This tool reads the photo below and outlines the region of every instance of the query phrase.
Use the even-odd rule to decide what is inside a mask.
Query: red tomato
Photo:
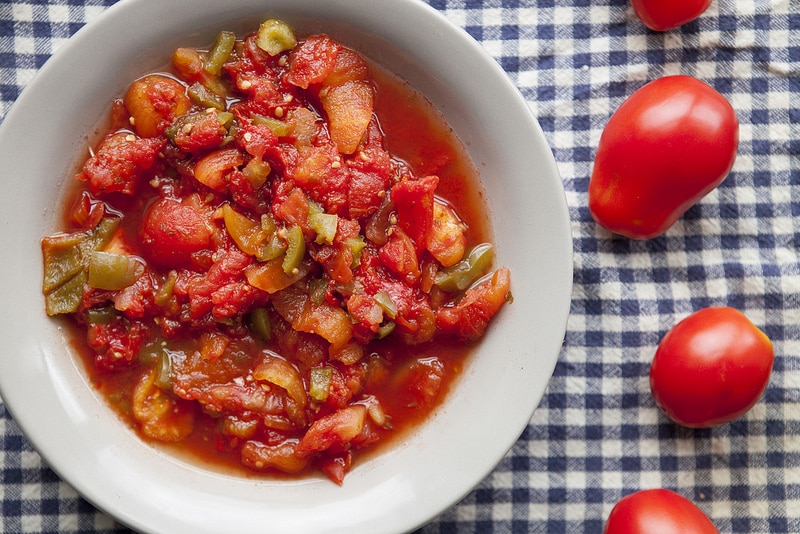
[[[124,103],[131,116],[132,124],[139,135],[148,138],[155,137],[162,133],[172,122],[176,118],[186,113],[191,106],[191,102],[186,93],[186,89],[180,82],[162,75],[148,75],[132,83],[129,87],[124,97]]]
[[[661,340],[651,366],[650,375],[651,390],[657,404],[672,420],[687,427],[704,428],[729,422],[741,416],[757,402],[768,384],[774,359],[773,347],[769,338],[738,310],[727,307],[711,307],[697,311],[676,324]]]
[[[670,30],[696,19],[709,7],[711,0],[631,0],[632,5],[639,19],[649,28],[656,31],[663,31]]]
[[[719,532],[709,518],[694,504],[684,497],[672,491],[664,489],[651,489],[637,492],[622,498],[613,508],[606,523],[604,534],[718,534]]]
[[[334,69],[337,55],[342,50],[342,45],[332,40],[327,35],[313,35],[308,38],[291,53],[290,67],[285,76],[286,81],[303,89],[307,89],[309,85],[322,82]]]
[[[396,205],[398,225],[413,241],[418,251],[425,249],[433,222],[433,215],[435,192],[440,179],[436,176],[427,176],[416,180],[402,180],[393,186],[391,192],[391,199]]]
[[[588,189],[590,211],[596,221],[613,232],[635,239],[648,239],[662,234],[688,209],[722,182],[733,166],[738,146],[738,121],[731,105],[723,96],[702,81],[688,76],[677,75],[662,78],[645,85],[630,96],[610,118],[601,136]]]
[[[192,254],[210,246],[212,238],[211,230],[200,212],[190,205],[168,198],[162,198],[153,204],[146,212],[141,229],[141,237],[142,243],[151,261],[166,267],[180,267],[189,263]]]
[[[502,267],[489,278],[467,290],[464,296],[458,303],[451,307],[443,307],[437,310],[436,317],[437,327],[443,332],[452,333],[463,339],[476,341],[484,334],[490,321],[509,298],[510,284],[510,272],[508,268]]]

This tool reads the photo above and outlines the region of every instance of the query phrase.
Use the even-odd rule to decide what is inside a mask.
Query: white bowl
[[[565,331],[572,281],[572,245],[564,191],[549,147],[522,97],[493,59],[476,42],[430,7],[415,0],[202,0],[125,0],[114,6],[70,40],[47,63],[7,116],[0,131],[0,160],[7,171],[1,203],[3,270],[0,283],[7,312],[0,327],[0,394],[18,424],[49,465],[88,500],[123,523],[141,532],[399,532],[417,528],[454,504],[490,473],[523,431],[542,396],[556,362]],[[270,16],[284,19],[304,33],[324,31],[398,74],[431,100],[464,142],[481,176],[493,222],[499,264],[511,268],[514,302],[504,308],[444,405],[421,427],[392,448],[355,467],[341,487],[319,477],[293,482],[250,479],[214,473],[142,442],[115,414],[89,383],[78,359],[71,354],[59,324],[45,316],[41,293],[41,237],[54,231],[62,191],[108,105],[135,77],[166,65],[170,51],[180,45],[206,45],[221,28],[244,32]]]

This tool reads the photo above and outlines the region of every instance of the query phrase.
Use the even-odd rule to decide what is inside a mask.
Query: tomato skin
[[[198,211],[191,206],[169,198],[162,198],[150,206],[145,215],[141,230],[141,241],[150,261],[165,267],[180,267],[190,263],[192,254],[210,246],[212,239],[212,233],[206,221]]]
[[[684,426],[695,428],[705,428],[730,422],[744,414],[758,401],[768,384],[774,360],[774,351],[770,339],[738,310],[728,307],[712,307],[699,310],[676,324],[661,340],[651,365],[650,376],[651,389],[656,403],[672,420]]]
[[[632,94],[609,119],[600,139],[588,190],[590,212],[597,222],[612,232],[635,239],[649,239],[662,234],[687,210],[722,182],[732,168],[738,147],[738,122],[734,109],[724,96],[700,80],[684,75],[664,77],[649,83]]]
[[[162,133],[174,119],[184,114],[189,110],[191,103],[184,86],[176,80],[162,75],[148,75],[132,83],[129,87],[124,97],[124,103],[131,116],[135,130],[142,137],[149,138],[156,137]]]
[[[630,0],[637,16],[649,29],[656,31],[664,31],[676,28],[694,20],[704,13],[709,7],[711,0]]]
[[[719,532],[709,518],[691,501],[673,491],[659,488],[639,491],[624,497],[614,506],[606,522],[604,534],[718,534]]]

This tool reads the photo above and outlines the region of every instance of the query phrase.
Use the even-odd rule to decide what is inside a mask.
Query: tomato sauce
[[[172,72],[149,74],[133,82],[122,99],[111,104],[111,127],[77,174],[76,187],[65,206],[64,231],[42,239],[46,312],[70,317],[76,352],[81,355],[92,383],[141,438],[214,468],[247,476],[297,477],[320,471],[339,484],[355,462],[383,448],[429,417],[458,379],[472,349],[510,295],[508,269],[494,269],[490,226],[477,175],[459,140],[429,102],[403,82],[323,34],[300,39],[281,21],[266,21],[258,31],[240,38],[223,31],[209,50],[178,49],[172,54]]]

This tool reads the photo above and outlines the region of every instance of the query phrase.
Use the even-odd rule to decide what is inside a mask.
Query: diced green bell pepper
[[[224,64],[228,59],[233,51],[236,40],[235,33],[228,31],[221,31],[217,36],[214,43],[208,53],[205,65],[206,72],[215,76],[220,73]]]
[[[42,240],[43,262],[43,287],[42,291],[45,296],[45,306],[47,314],[52,315],[72,313],[78,310],[83,299],[84,287],[88,281],[88,269],[92,253],[102,249],[110,242],[119,224],[119,217],[104,217],[92,231],[46,237]]]
[[[450,292],[462,291],[466,289],[482,276],[487,273],[494,259],[494,251],[492,245],[487,243],[483,243],[474,247],[466,258],[455,264],[438,272],[435,278],[435,283],[440,289]]]
[[[251,328],[258,336],[258,337],[264,341],[269,341],[272,337],[272,327],[268,312],[265,308],[255,308],[250,312],[249,317]]]
[[[88,285],[95,288],[105,290],[119,290],[131,286],[145,272],[144,264],[137,258],[127,255],[98,251],[93,251],[90,256],[88,268]]]
[[[45,296],[45,305],[47,316],[72,313],[78,310],[83,299],[84,288],[88,277],[85,270],[81,271],[61,285],[49,292]]]
[[[283,271],[287,274],[291,274],[297,270],[304,259],[306,248],[305,239],[301,227],[296,225],[289,229],[287,238],[288,244],[282,264]]]
[[[327,365],[323,367],[315,367],[310,370],[309,391],[311,398],[320,402],[325,402],[328,398],[333,369]]]
[[[226,109],[226,101],[224,96],[220,95],[198,82],[194,82],[188,89],[187,93],[193,103],[208,108],[214,108],[223,111]]]
[[[277,55],[282,52],[294,48],[297,43],[296,37],[291,27],[283,21],[271,19],[261,23],[258,31],[256,44],[260,48],[272,56]]]

